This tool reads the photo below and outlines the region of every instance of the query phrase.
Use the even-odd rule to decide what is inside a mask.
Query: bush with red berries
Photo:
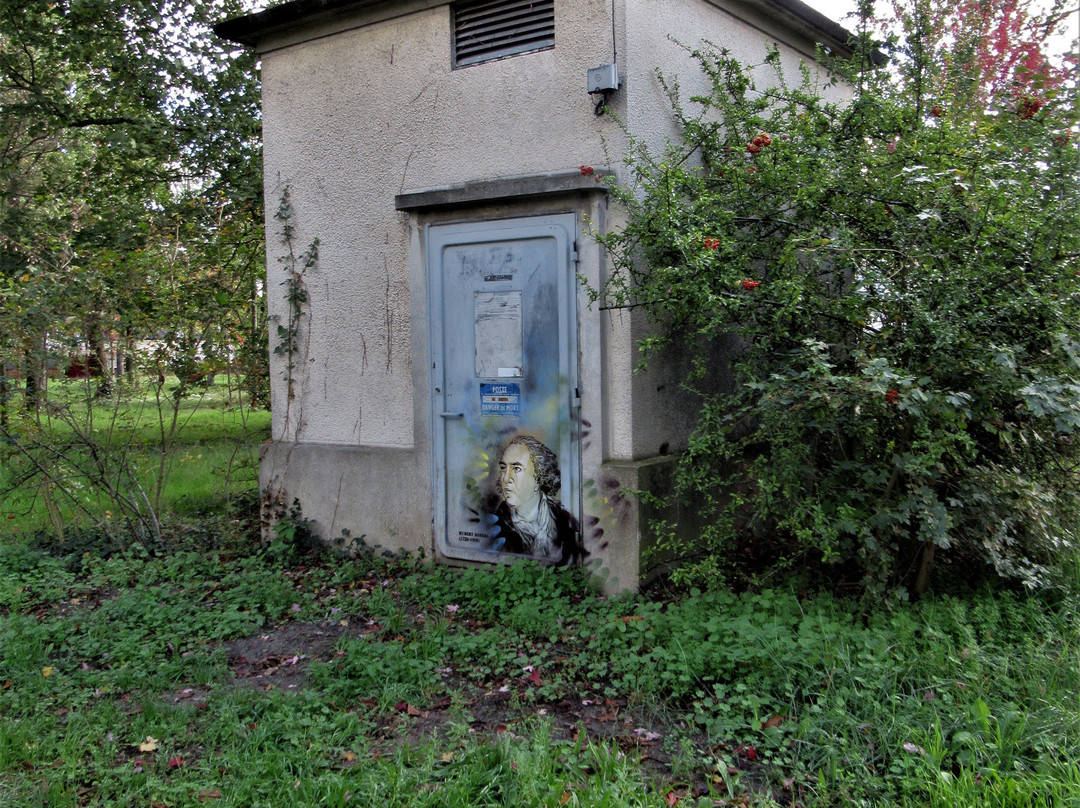
[[[625,230],[602,238],[617,267],[600,294],[607,305],[645,309],[662,330],[642,344],[657,351],[669,337],[689,334],[718,346],[740,345],[719,367],[698,363],[687,384],[701,388],[698,427],[683,450],[678,493],[709,518],[703,539],[712,554],[699,569],[737,574],[737,538],[755,534],[784,549],[778,561],[880,591],[922,592],[942,565],[962,565],[966,576],[986,573],[1037,587],[1059,582],[1076,552],[1080,521],[1076,470],[1080,466],[1080,177],[1073,97],[1046,74],[1025,93],[1016,88],[1026,72],[995,89],[998,74],[959,75],[960,61],[942,56],[952,45],[944,36],[922,54],[895,49],[891,67],[878,66],[870,42],[863,38],[854,61],[834,67],[855,93],[848,103],[824,99],[809,71],[800,85],[785,80],[777,53],[767,59],[774,81],[719,51],[692,51],[711,83],[712,93],[673,104],[683,137],[664,154],[639,153],[629,185],[611,189],[628,214]],[[732,378],[732,385],[716,393],[713,378]],[[691,552],[668,537],[667,549]]]

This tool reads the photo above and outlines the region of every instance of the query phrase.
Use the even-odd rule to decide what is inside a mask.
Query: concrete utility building
[[[761,62],[768,47],[778,46],[789,75],[814,58],[816,42],[846,52],[846,31],[797,0],[298,0],[217,25],[218,35],[257,49],[262,63],[273,430],[261,460],[261,483],[269,505],[288,506],[296,500],[324,540],[363,536],[368,545],[426,551],[445,561],[480,564],[522,557],[590,565],[612,590],[638,585],[649,520],[629,490],[662,490],[691,427],[692,407],[679,385],[687,357],[670,356],[635,375],[636,341],[646,329],[641,311],[602,311],[588,301],[587,287],[599,287],[608,268],[591,232],[619,226],[597,174],[617,174],[632,136],[655,146],[673,133],[671,109],[655,72],[679,79],[687,97],[704,81],[683,46],[710,41],[745,62]],[[612,114],[595,114],[605,98]]]

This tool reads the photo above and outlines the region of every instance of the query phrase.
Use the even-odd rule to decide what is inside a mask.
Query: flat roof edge
[[[841,24],[799,0],[741,0],[768,12],[778,10],[796,23],[793,27],[806,29],[813,39],[817,40],[825,47],[835,49],[840,56],[851,57],[854,52],[853,43],[854,35]]]
[[[302,23],[316,22],[342,16],[354,11],[390,3],[392,0],[293,0],[256,13],[228,19],[213,26],[214,33],[221,38],[255,48],[264,37],[290,28]],[[734,0],[772,16],[776,16],[789,27],[802,30],[803,34],[844,56],[851,56],[854,35],[840,24],[814,9],[799,0]],[[718,0],[708,0],[717,5],[722,5]]]
[[[386,0],[294,0],[256,13],[227,19],[214,25],[211,29],[218,37],[250,47],[256,47],[261,39],[268,35],[300,23],[332,18],[353,10],[377,5]]]

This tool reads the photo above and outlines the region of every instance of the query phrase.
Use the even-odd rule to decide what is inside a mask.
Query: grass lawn
[[[1035,597],[1006,592],[942,596],[863,614],[856,604],[826,596],[803,598],[782,589],[736,595],[726,590],[609,599],[597,596],[578,573],[552,573],[527,564],[461,572],[407,560],[303,558],[282,548],[263,553],[237,536],[234,550],[177,549],[165,556],[45,553],[12,539],[0,544],[0,805],[23,806],[565,806],[1070,806],[1080,804],[1080,600],[1063,594]]]
[[[270,412],[248,408],[228,377],[219,377],[217,382],[178,401],[171,396],[177,385],[169,381],[159,389],[149,378],[113,397],[96,401],[85,381],[51,381],[48,402],[33,413],[11,403],[6,439],[0,446],[0,522],[7,533],[50,533],[59,541],[78,531],[101,529],[110,532],[134,511],[147,520],[191,516],[219,511],[231,498],[258,495],[257,445],[269,438]]]

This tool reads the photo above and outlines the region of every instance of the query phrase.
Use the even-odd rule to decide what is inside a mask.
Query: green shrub
[[[776,52],[754,67],[713,49],[691,51],[709,89],[689,99],[667,83],[681,137],[659,152],[636,144],[623,185],[611,188],[628,215],[623,231],[598,236],[618,266],[598,295],[606,306],[643,309],[657,328],[640,343],[645,360],[691,341],[697,357],[686,383],[700,394],[699,422],[680,463],[679,494],[701,502],[710,557],[700,566],[702,578],[736,564],[734,547],[769,540],[790,558],[851,569],[874,589],[926,590],[934,563],[948,558],[972,575],[986,570],[1035,588],[1056,582],[1063,559],[1073,567],[1078,523],[1075,470],[1080,409],[1079,297],[1075,294],[1080,244],[1080,150],[1068,136],[1075,117],[1073,95],[1061,88],[1061,72],[1017,74],[1007,90],[957,98],[953,81],[980,88],[981,77],[949,73],[959,65],[941,31],[908,28],[890,66],[877,66],[865,36],[851,65],[838,65],[838,76],[855,88],[851,101],[832,102],[820,92],[819,77],[805,67],[800,83],[788,83]],[[704,358],[724,349],[731,360],[724,366]],[[732,378],[730,387],[717,389],[717,378]]]

